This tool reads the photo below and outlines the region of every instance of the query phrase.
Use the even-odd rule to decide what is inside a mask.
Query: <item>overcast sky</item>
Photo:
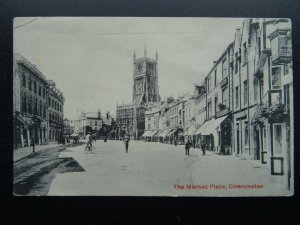
[[[188,92],[193,93],[193,83],[200,83],[212,67],[213,63],[233,40],[235,29],[242,26],[242,19],[224,18],[103,18],[91,17],[79,18],[47,17],[49,18],[14,18],[14,52],[21,54],[31,62],[37,65],[38,69],[49,79],[55,80],[57,86],[65,95],[64,113],[66,118],[75,119],[78,111],[84,110],[89,112],[101,109],[102,113],[109,111],[115,116],[116,103],[132,103],[133,69],[133,52],[135,48],[137,58],[143,57],[145,42],[148,57],[155,58],[155,51],[158,51],[158,75],[159,91],[162,98],[169,96],[177,96]]]

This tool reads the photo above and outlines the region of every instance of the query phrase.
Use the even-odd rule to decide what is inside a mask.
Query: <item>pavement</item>
[[[31,145],[30,147],[26,147],[15,149],[14,148],[13,157],[14,162],[16,162],[32,154],[33,152],[33,148]],[[52,143],[54,144],[42,145],[35,145],[35,152],[36,152],[50,148],[56,148],[64,145],[60,144]]]
[[[50,186],[48,195],[61,196],[178,196],[276,196],[289,195],[279,183],[272,183],[267,168],[258,166],[250,160],[242,160],[234,155],[228,156],[214,154],[213,152],[207,152],[203,157],[200,149],[190,149],[190,156],[186,156],[183,145],[176,146],[167,144],[157,143],[147,143],[139,141],[131,141],[129,145],[129,153],[125,152],[124,142],[120,141],[98,141],[94,144],[97,150],[92,154],[86,154],[83,146],[68,148],[64,151],[60,153],[59,158],[72,157],[85,171],[56,174]]]

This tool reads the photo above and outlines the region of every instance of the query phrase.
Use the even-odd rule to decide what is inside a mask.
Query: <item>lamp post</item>
[[[35,151],[35,132],[36,120],[34,115],[31,121],[31,123],[33,131],[33,140],[32,138],[33,144],[33,154]]]

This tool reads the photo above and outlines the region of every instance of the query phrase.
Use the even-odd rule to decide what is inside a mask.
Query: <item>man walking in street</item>
[[[201,150],[202,148],[203,157],[205,155],[206,147],[205,143],[203,140],[201,144]]]
[[[191,144],[190,140],[188,140],[185,145],[186,156],[187,155],[189,155],[189,150],[191,146]]]
[[[126,153],[128,153],[129,140],[129,136],[126,136],[124,140],[125,147],[126,149]]]

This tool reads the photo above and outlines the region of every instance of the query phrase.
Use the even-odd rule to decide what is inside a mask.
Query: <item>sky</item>
[[[137,59],[143,57],[145,45],[148,58],[155,58],[155,52],[158,51],[158,77],[159,93],[162,99],[170,96],[177,97],[184,94],[193,92],[194,83],[201,83],[213,65],[213,61],[217,60],[229,44],[233,42],[235,29],[241,27],[243,19],[235,18],[155,18],[137,17],[133,18],[127,17],[52,17],[24,18],[20,17],[14,19],[14,53],[20,53],[33,64],[50,80],[54,80],[57,86],[63,93],[65,98],[64,109],[64,116],[69,119],[76,119],[81,110],[88,112],[94,112],[100,109],[102,113],[109,111],[115,117],[116,104],[132,103],[133,81],[133,53],[135,49]]]

